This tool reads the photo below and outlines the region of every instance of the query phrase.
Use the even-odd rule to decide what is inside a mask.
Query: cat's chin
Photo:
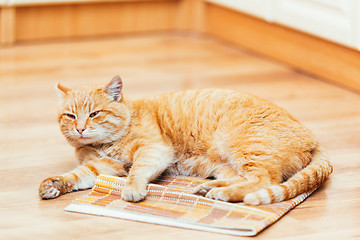
[[[95,139],[92,137],[86,137],[82,136],[78,138],[77,141],[82,144],[86,145],[90,144],[94,144],[96,141],[97,143],[96,139]]]
[[[78,147],[86,145],[95,144],[97,143],[96,139],[89,137],[79,137],[77,138],[69,138],[67,139],[70,144],[75,147]]]
[[[94,139],[92,137],[80,136],[78,139],[78,140],[83,141]]]

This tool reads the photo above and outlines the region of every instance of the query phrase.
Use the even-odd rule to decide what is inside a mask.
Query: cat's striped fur
[[[163,173],[186,175],[207,178],[212,177],[216,179],[198,186],[193,192],[203,194],[210,198],[226,201],[243,201],[248,204],[256,205],[277,202],[292,198],[301,193],[314,189],[326,180],[331,173],[332,169],[324,150],[313,137],[312,133],[283,109],[265,100],[236,91],[215,89],[193,90],[172,93],[134,101],[127,100],[122,94],[122,81],[117,75],[105,88],[69,89],[58,84],[58,88],[62,101],[59,117],[60,128],[66,138],[76,149],[76,155],[80,165],[71,172],[44,180],[40,186],[39,191],[41,198],[54,198],[62,194],[76,190],[93,187],[95,177],[101,173],[122,176],[128,175],[127,182],[122,192],[122,198],[127,201],[141,201],[146,195],[146,185]]]

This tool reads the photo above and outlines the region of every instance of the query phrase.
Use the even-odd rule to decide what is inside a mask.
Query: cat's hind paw
[[[234,179],[222,180],[215,180],[203,183],[196,187],[192,190],[192,193],[196,194],[200,194],[208,198],[229,202],[236,201],[240,201],[242,200],[239,193],[238,195],[231,186],[235,184],[239,181],[239,178],[232,178]]]
[[[205,196],[205,195],[208,191],[212,189],[212,187],[205,183],[203,184],[201,184],[191,190],[191,193],[195,194],[199,194]]]
[[[226,191],[226,187],[221,187],[217,188],[214,188],[209,191],[205,196],[205,197],[216,200],[224,201],[226,202],[231,201],[231,199],[228,193],[228,191]]]
[[[214,188],[224,187],[228,186],[233,182],[231,182],[228,180],[215,180],[207,182],[199,185],[193,189],[192,190],[191,192],[194,194],[199,194],[204,195],[208,193],[208,192]]]

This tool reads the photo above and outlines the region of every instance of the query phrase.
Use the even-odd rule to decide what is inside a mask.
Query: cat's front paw
[[[121,196],[124,201],[133,202],[139,202],[143,200],[146,197],[147,193],[146,186],[143,188],[136,187],[129,185],[125,185],[122,189],[122,194]]]
[[[64,180],[62,176],[56,176],[58,177],[54,177],[48,178],[43,181],[42,182],[39,187],[39,196],[43,199],[50,199],[55,198],[66,192],[67,192],[66,188],[70,187]]]

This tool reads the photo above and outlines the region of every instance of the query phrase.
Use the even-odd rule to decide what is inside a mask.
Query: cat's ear
[[[70,90],[70,89],[60,84],[60,82],[58,82],[55,87],[58,97],[60,102],[62,102],[63,99],[65,95],[67,95]]]
[[[112,97],[113,101],[120,101],[122,98],[122,88],[123,84],[121,78],[118,76],[114,76],[111,81],[106,85],[104,91]]]

